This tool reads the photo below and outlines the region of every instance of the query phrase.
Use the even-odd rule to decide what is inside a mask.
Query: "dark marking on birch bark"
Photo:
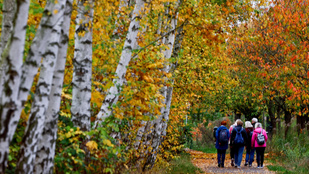
[[[91,45],[92,43],[92,41],[88,39],[84,41],[81,41],[82,44],[87,44]]]
[[[139,27],[135,25],[132,27],[132,31],[136,31],[139,30]]]
[[[129,45],[124,48],[125,49],[132,50],[132,47]]]

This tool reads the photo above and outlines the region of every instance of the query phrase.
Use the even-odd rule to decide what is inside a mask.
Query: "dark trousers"
[[[223,150],[217,149],[217,154],[218,164],[221,164],[222,167],[224,167],[224,163],[225,159],[226,150]]]
[[[230,144],[230,155],[231,159],[234,158],[234,153],[235,155],[234,149]]]
[[[256,157],[258,166],[263,166],[264,158],[265,147],[257,147],[255,148],[256,150]]]

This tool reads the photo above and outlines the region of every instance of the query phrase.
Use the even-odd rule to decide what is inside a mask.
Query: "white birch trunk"
[[[0,106],[0,112],[1,116],[0,121],[0,173],[4,173],[7,163],[9,151],[9,145],[15,132],[19,119],[20,115],[13,114],[20,106],[21,108],[21,104],[18,100],[18,95],[20,80],[21,72],[21,68],[23,60],[23,56],[25,41],[26,27],[27,23],[30,0],[24,0],[19,3],[16,7],[16,11],[13,22],[13,30],[10,38],[0,58],[5,60],[7,68],[4,73],[5,75],[3,79],[3,92],[1,93]]]
[[[36,155],[34,173],[41,174],[39,173],[49,174],[53,173],[54,160],[56,143],[57,138],[57,134],[58,126],[57,128],[59,109],[60,111],[61,95],[64,77],[64,73],[67,54],[68,43],[69,39],[69,32],[73,0],[66,0],[66,5],[63,19],[64,18],[61,32],[61,36],[59,45],[58,56],[54,73],[53,81],[50,94],[50,101],[46,113],[46,117],[42,134],[38,142],[38,150]]]
[[[163,136],[166,135],[167,122],[168,122],[169,117],[169,113],[171,102],[172,88],[170,88],[166,86],[165,86],[160,90],[161,94],[164,98],[161,102],[166,105],[160,109],[161,115],[159,115],[157,119],[153,121],[153,132],[151,132],[152,136],[152,151],[150,155],[148,157],[145,164],[143,169],[146,170],[152,168],[156,160],[157,154],[159,150],[159,146],[160,146],[163,140]],[[170,69],[169,59],[170,59],[172,54],[173,48],[175,41],[175,36],[178,17],[178,11],[177,14],[171,18],[170,17],[170,22],[167,26],[166,31],[169,34],[163,38],[163,43],[168,47],[167,49],[163,51],[165,59],[167,61],[163,69],[164,73],[169,73]],[[168,10],[165,15],[167,16],[170,12]],[[169,81],[165,78],[165,82]]]
[[[37,83],[36,90],[34,97],[34,100],[32,104],[31,111],[20,149],[19,154],[19,160],[16,167],[16,173],[33,173],[34,165],[37,149],[37,143],[41,136],[44,125],[45,119],[45,115],[47,108],[49,104],[49,96],[50,94],[52,81],[58,54],[61,31],[66,0],[58,0],[58,3],[54,3],[53,1],[48,1],[44,11],[48,16],[47,20],[44,27],[49,28],[47,29],[52,31],[49,33],[44,33],[43,26],[41,26],[44,34],[48,34],[49,40],[46,48],[42,55],[43,60],[40,69],[40,74],[39,79]],[[44,142],[47,143],[52,143],[50,142]],[[57,11],[57,13],[53,12]]]
[[[94,8],[94,2],[91,0],[86,3],[83,1],[79,1],[78,6],[78,14],[76,18],[75,41],[75,47],[73,63],[74,68],[72,84],[73,84],[72,101],[71,112],[73,125],[79,128],[84,131],[90,131],[90,123],[91,111],[90,109],[91,91],[92,61],[92,24]]]
[[[0,45],[0,55],[1,55],[11,35],[13,28],[13,20],[15,15],[16,9],[16,1],[8,0],[3,0],[3,5],[2,10],[3,14],[2,23],[1,40]],[[6,63],[1,56],[0,63],[0,97],[2,94],[3,86],[4,74],[5,70],[3,69],[6,67]]]
[[[111,116],[112,112],[112,107],[117,103],[121,89],[125,81],[125,76],[127,69],[127,67],[132,57],[132,50],[137,43],[137,35],[139,31],[140,25],[140,18],[142,18],[145,2],[142,0],[136,0],[136,3],[133,12],[132,18],[129,27],[129,29],[123,49],[118,66],[117,67],[115,75],[116,77],[113,81],[113,85],[108,91],[108,93],[104,100],[99,113],[98,114],[95,123],[95,127],[102,122],[107,118]]]
[[[16,9],[16,1],[8,0],[3,0],[3,5],[2,10],[3,14],[2,23],[1,37],[0,48],[0,54],[1,56],[2,52],[6,45],[11,35],[13,28],[13,20],[15,15]]]

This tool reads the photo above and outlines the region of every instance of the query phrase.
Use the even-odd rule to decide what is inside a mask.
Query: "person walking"
[[[254,153],[255,149],[251,147],[251,140],[253,133],[253,127],[250,121],[246,121],[245,124],[245,129],[247,134],[248,140],[246,146],[246,151],[245,166],[247,166],[251,167],[252,165],[253,160],[254,162]]]
[[[226,127],[227,122],[225,120],[221,122],[221,126],[217,128],[216,135],[216,147],[217,151],[218,167],[224,167],[224,163],[225,159],[226,149],[228,149],[228,143],[230,136],[230,134],[227,128]]]
[[[254,129],[251,141],[251,146],[254,147],[255,147],[256,152],[257,168],[263,168],[264,156],[266,145],[266,141],[267,143],[268,137],[266,131],[262,128],[262,124],[260,123],[256,123],[255,126],[255,131]]]
[[[233,130],[231,136],[232,145],[234,149],[234,151],[235,167],[240,168],[242,159],[242,155],[244,150],[244,146],[245,146],[248,140],[247,139],[247,134],[245,130],[242,126],[243,126],[243,122],[240,120],[237,121],[237,125]]]
[[[235,155],[234,150],[232,143],[231,142],[231,137],[229,141],[230,147],[230,152],[231,162],[231,166],[234,166],[234,153]],[[229,129],[230,136],[232,134],[232,130],[235,129],[233,128],[237,126],[237,121],[241,119],[237,119],[234,124],[231,125]]]
[[[252,118],[251,122],[254,130],[255,127],[255,125],[258,121],[258,119],[257,118]]]

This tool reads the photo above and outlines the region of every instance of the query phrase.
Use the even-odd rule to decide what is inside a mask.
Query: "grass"
[[[192,146],[191,150],[192,148],[192,150],[201,151],[205,153],[217,153],[217,149],[213,146],[214,147],[208,146]]]
[[[279,173],[308,173],[309,169],[309,141],[308,130],[304,130],[304,132],[299,135],[297,134],[296,127],[291,127],[287,137],[285,138],[281,131],[277,135],[273,135],[268,144],[268,152],[272,154],[270,157],[272,162],[275,165],[269,166],[269,170],[275,171]]]
[[[198,168],[196,167],[191,163],[190,154],[183,152],[180,156],[179,158],[175,159],[169,163],[172,165],[170,167],[170,171],[166,173],[171,174],[190,174],[201,173],[202,171]]]
[[[277,173],[281,173],[288,174],[292,173],[292,172],[281,166],[277,165],[268,165],[267,168],[271,171],[275,171]]]
[[[203,143],[195,141],[193,141],[193,143],[189,145],[187,143],[185,146],[193,150],[205,152],[203,153],[217,153],[217,149],[215,148],[215,144],[213,143]]]

